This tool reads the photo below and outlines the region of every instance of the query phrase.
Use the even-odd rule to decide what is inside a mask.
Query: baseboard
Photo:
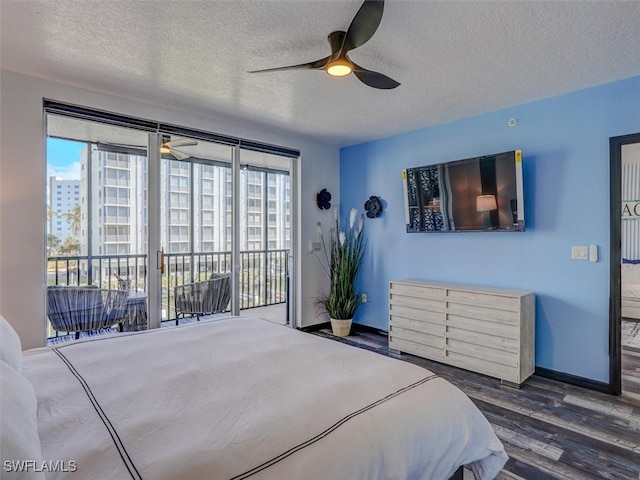
[[[383,336],[388,336],[388,332],[374,327],[357,323],[353,323],[351,328],[357,331],[375,334]]]
[[[559,372],[541,367],[536,367],[535,374],[542,377],[551,379],[596,391],[609,394],[613,394],[611,385],[610,384],[566,373]]]
[[[353,322],[351,327],[353,332],[363,332],[375,334],[383,336],[388,336],[388,332],[374,327]],[[300,330],[306,332],[310,332],[317,331],[323,329],[331,328],[331,322],[325,322],[323,323],[317,324],[300,328]]]
[[[316,331],[327,328],[331,328],[330,322],[323,322],[325,323],[321,323],[303,327],[301,327],[298,329],[304,332],[311,332]]]

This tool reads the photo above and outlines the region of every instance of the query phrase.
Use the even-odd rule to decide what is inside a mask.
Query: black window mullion
[[[158,123],[148,120],[114,113],[102,110],[88,108],[76,105],[68,104],[47,99],[43,99],[43,103],[45,112],[70,117],[96,121],[113,125],[136,129],[145,131],[154,132],[158,130]]]
[[[170,124],[158,122],[131,116],[119,114],[113,112],[85,107],[56,101],[49,99],[43,99],[44,112],[89,120],[151,132],[156,132],[187,137],[234,146],[239,146],[243,149],[277,155],[290,158],[296,158],[300,156],[300,151],[293,149],[254,141],[196,129],[182,127]]]

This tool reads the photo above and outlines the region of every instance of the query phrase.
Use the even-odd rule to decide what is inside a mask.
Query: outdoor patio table
[[[147,329],[147,292],[135,292],[130,294],[127,300],[127,313],[125,319],[120,324],[120,331],[138,331]]]

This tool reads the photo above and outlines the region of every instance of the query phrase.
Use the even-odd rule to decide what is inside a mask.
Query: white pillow
[[[23,360],[22,355],[21,341],[17,333],[4,317],[0,314],[0,360],[5,362],[19,373],[21,373]]]
[[[3,462],[0,466],[2,479],[44,479],[41,445],[37,427],[37,400],[32,384],[4,361],[0,361],[0,456]],[[23,464],[21,468],[12,462],[28,461],[33,463]]]

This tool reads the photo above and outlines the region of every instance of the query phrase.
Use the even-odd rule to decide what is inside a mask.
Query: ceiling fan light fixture
[[[170,147],[165,144],[163,144],[160,149],[160,153],[165,154],[169,154],[171,151]]]
[[[360,47],[369,41],[380,25],[384,9],[384,0],[364,0],[361,6],[346,31],[338,30],[331,32],[327,37],[331,50],[331,54],[321,59],[305,63],[265,69],[248,71],[250,73],[284,71],[291,70],[323,70],[332,77],[343,77],[353,73],[358,80],[368,86],[376,89],[389,90],[398,87],[400,83],[381,73],[361,67],[350,60],[347,55],[349,51]]]
[[[327,64],[326,71],[329,75],[336,77],[340,77],[345,76],[351,73],[353,69],[350,62],[343,58],[339,58]]]

